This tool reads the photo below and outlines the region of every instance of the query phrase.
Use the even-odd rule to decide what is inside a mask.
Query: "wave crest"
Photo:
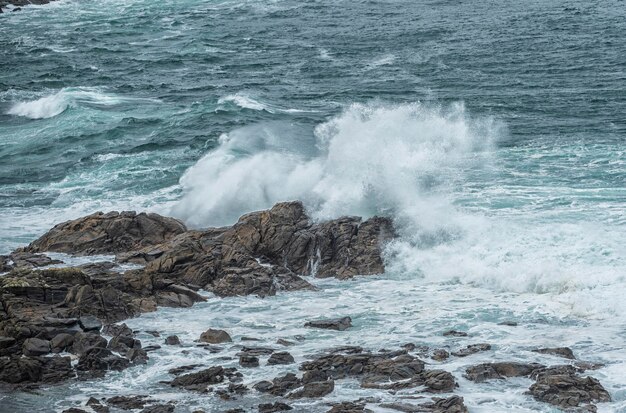
[[[32,101],[24,101],[16,103],[8,110],[7,114],[17,116],[26,117],[32,119],[45,119],[54,117],[64,112],[69,108],[85,105],[92,106],[112,106],[127,102],[146,101],[154,101],[150,99],[126,98],[108,94],[98,88],[75,87],[77,88],[64,88],[54,94],[48,95]]]

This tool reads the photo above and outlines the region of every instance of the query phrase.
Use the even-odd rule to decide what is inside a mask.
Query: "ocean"
[[[626,412],[626,4],[623,0],[526,2],[390,0],[385,1],[201,0],[62,0],[0,15],[0,255],[32,241],[55,224],[97,211],[122,210],[151,211],[178,218],[193,228],[228,225],[247,212],[268,208],[278,201],[302,200],[315,221],[349,215],[393,217],[400,237],[385,248],[386,274],[347,281],[313,280],[321,291],[286,293],[271,298],[243,297],[211,300],[188,309],[166,309],[126,322],[133,328],[158,330],[190,342],[210,326],[228,329],[234,337],[253,335],[268,343],[301,333],[308,339],[292,351],[297,360],[330,346],[350,344],[372,349],[395,348],[407,342],[436,347],[451,342],[440,334],[446,329],[466,330],[475,341],[491,343],[495,351],[437,365],[455,374],[470,412],[555,412],[526,394],[529,378],[475,384],[461,377],[467,365],[496,360],[555,363],[560,360],[530,351],[537,347],[570,346],[580,359],[605,365],[592,373],[606,387],[614,401],[598,405],[598,412]],[[185,356],[167,347],[151,353],[149,365],[107,375],[105,380],[65,384],[40,393],[0,395],[8,411],[60,411],[85,396],[148,393],[161,399],[178,401],[180,408],[222,411],[221,400],[177,392],[159,383],[168,368],[221,356],[194,349]],[[352,316],[355,328],[341,335],[302,329],[303,319],[335,314]],[[350,381],[339,383],[328,401],[353,400],[373,394]],[[274,376],[285,369],[278,366],[246,374],[246,383]],[[314,400],[297,405],[301,411],[327,411]],[[163,341],[145,334],[143,346]],[[395,397],[381,390],[377,396],[385,400]]]

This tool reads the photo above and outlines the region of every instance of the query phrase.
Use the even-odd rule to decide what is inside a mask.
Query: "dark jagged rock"
[[[64,263],[60,260],[53,259],[43,254],[35,254],[28,252],[21,252],[17,251],[10,254],[7,258],[9,260],[13,263],[10,267],[5,264],[5,268],[8,268],[7,271],[12,268],[29,268],[44,267],[49,265],[58,264]],[[0,268],[0,272],[4,272],[1,270]]]
[[[536,373],[536,383],[530,386],[529,393],[537,400],[551,404],[563,409],[570,409],[578,407],[584,404],[598,402],[607,402],[611,401],[611,397],[597,379],[590,377],[583,377],[579,376],[572,371],[566,368],[548,368]]]
[[[303,363],[300,367],[306,374],[323,375],[337,379],[348,377],[361,377],[361,387],[391,390],[397,390],[405,388],[424,386],[428,392],[442,392],[451,391],[456,385],[454,377],[448,372],[441,370],[424,370],[424,362],[408,354],[404,351],[384,353],[332,354],[324,355],[314,360]]]
[[[115,355],[110,350],[103,348],[92,348],[80,357],[75,369],[79,372],[79,377],[87,379],[97,377],[103,377],[108,370],[119,371],[129,368],[130,362],[128,359]]]
[[[87,316],[83,316],[78,319],[79,324],[82,329],[87,332],[90,331],[99,331],[102,327],[102,322],[97,318],[88,314]]]
[[[468,335],[468,333],[460,331],[452,330],[448,330],[443,333],[443,336],[462,337],[467,337]]]
[[[172,404],[156,404],[151,406],[147,407],[140,411],[140,413],[173,413],[176,407]]]
[[[73,345],[74,340],[74,336],[70,334],[66,333],[61,333],[56,335],[50,342],[51,351],[55,353],[59,353],[65,351]]]
[[[106,348],[108,343],[105,338],[95,333],[85,333],[81,332],[75,334],[73,338],[73,344],[70,350],[72,353],[81,356],[85,354],[90,350],[94,348]]]
[[[284,403],[280,402],[273,402],[275,403],[259,404],[258,409],[259,413],[273,413],[283,411],[287,411],[292,410],[294,409],[290,406]]]
[[[295,374],[291,373],[287,373],[286,375],[279,377],[275,378],[272,382],[267,381],[263,381],[258,383],[254,386],[254,389],[260,392],[265,393],[269,393],[275,396],[283,396],[289,392],[297,388],[302,386],[302,380],[298,378]]]
[[[360,402],[356,401],[357,402],[353,402],[345,401],[347,402],[342,402],[333,406],[327,413],[373,413],[372,410],[365,408],[365,403]]]
[[[71,407],[73,408],[69,408],[62,411],[62,413],[89,413],[86,411],[82,409],[78,408]]]
[[[147,404],[155,402],[148,397],[150,396],[138,395],[133,396],[115,396],[107,399],[106,402],[110,405],[120,409],[128,410],[137,409],[142,409]]]
[[[221,383],[223,382],[225,377],[229,372],[220,366],[216,366],[194,373],[190,373],[175,378],[170,384],[172,387],[181,387],[190,390],[204,392],[208,391],[208,386]]]
[[[209,329],[202,333],[199,339],[200,342],[212,344],[219,344],[227,342],[232,342],[232,338],[230,336],[227,332],[223,330],[213,329]]]
[[[245,355],[259,356],[264,355],[271,355],[275,350],[271,348],[263,347],[248,347],[244,346],[239,353],[237,353],[238,356]]]
[[[290,353],[286,352],[275,352],[269,357],[268,361],[268,365],[282,365],[291,364],[295,362],[295,361],[293,357]]]
[[[187,365],[174,368],[168,370],[168,373],[171,374],[177,375],[184,372],[196,369],[197,368],[203,366],[200,364],[195,364],[191,365]]]
[[[167,345],[180,345],[181,343],[179,337],[175,335],[167,336],[164,342]]]
[[[0,381],[11,384],[26,384],[39,383],[52,384],[64,381],[74,376],[71,367],[70,357],[52,356],[54,357],[0,357]]]
[[[250,368],[259,367],[259,358],[255,356],[249,355],[241,355],[239,358],[239,364],[243,367]]]
[[[545,354],[553,355],[561,357],[568,359],[575,360],[576,358],[573,352],[570,348],[566,347],[559,347],[555,348],[541,348],[533,350],[533,351],[538,353]]]
[[[287,396],[292,399],[303,398],[317,398],[325,396],[333,392],[334,388],[334,380],[330,379],[325,381],[318,381],[305,383],[301,389],[297,390],[292,393]]]
[[[131,211],[127,211],[119,213],[114,211],[106,214],[100,212],[77,219],[59,224],[24,249],[27,252],[43,252],[50,251],[77,254],[91,255],[98,254],[111,254],[136,250],[148,246],[160,244],[186,231],[186,226],[176,219],[161,216],[157,214],[136,213]]]
[[[97,413],[109,413],[110,411],[109,407],[104,405],[97,399],[93,397],[90,397],[88,401],[86,402],[86,406],[90,407],[91,409]]]
[[[336,319],[322,320],[310,321],[305,323],[305,327],[317,328],[324,329],[330,329],[339,331],[343,331],[351,327],[352,325],[351,323],[352,321],[350,317],[343,317]]]
[[[435,349],[430,357],[434,360],[438,361],[442,361],[448,359],[450,355],[449,352],[444,349]]]
[[[496,363],[487,363],[469,367],[466,370],[464,377],[475,382],[481,382],[492,379],[502,379],[512,377],[520,377],[524,376],[529,377],[534,371],[546,367],[539,364],[533,363],[501,362]]]
[[[436,398],[431,402],[423,403],[418,405],[403,403],[392,403],[382,404],[381,407],[407,413],[426,413],[430,412],[435,413],[467,413],[468,411],[464,403],[464,399],[459,396],[453,396],[444,399],[440,398]]]
[[[478,344],[472,344],[465,347],[456,351],[451,352],[452,355],[459,357],[464,357],[480,352],[487,351],[491,349],[491,345],[486,343],[480,343]]]
[[[114,334],[107,346],[107,348],[120,354],[123,355],[131,361],[135,363],[145,363],[147,359],[146,351],[142,347],[140,340],[134,339],[134,332],[124,324],[113,329]]]
[[[222,297],[226,296],[255,294],[261,296],[275,295],[278,290],[297,290],[314,288],[298,275],[310,275],[317,269],[316,275],[320,277],[334,276],[344,278],[360,274],[376,274],[384,272],[381,253],[383,244],[394,236],[391,221],[381,218],[373,218],[364,222],[357,218],[343,218],[319,224],[311,224],[300,202],[279,203],[269,210],[251,213],[243,216],[233,227],[208,229],[203,231],[188,231],[157,247],[144,249],[127,255],[122,259],[147,263],[146,273],[178,280],[183,284],[193,284]]]
[[[38,356],[47,354],[51,351],[50,346],[50,342],[47,340],[43,340],[36,338],[29,338],[24,341],[22,352],[26,356]]]

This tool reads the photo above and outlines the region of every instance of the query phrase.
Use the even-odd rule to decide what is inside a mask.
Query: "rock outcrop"
[[[43,252],[59,252],[78,255],[112,254],[127,252],[162,243],[188,230],[183,223],[173,218],[164,217],[153,213],[136,213],[131,211],[119,212],[114,211],[105,214],[100,212],[56,225],[44,235],[30,244],[24,251],[32,253]]]

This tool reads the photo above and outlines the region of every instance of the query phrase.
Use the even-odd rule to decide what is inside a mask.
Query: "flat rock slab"
[[[305,327],[317,328],[322,329],[328,329],[340,331],[344,331],[352,326],[352,320],[349,316],[336,319],[320,320],[306,322]]]

